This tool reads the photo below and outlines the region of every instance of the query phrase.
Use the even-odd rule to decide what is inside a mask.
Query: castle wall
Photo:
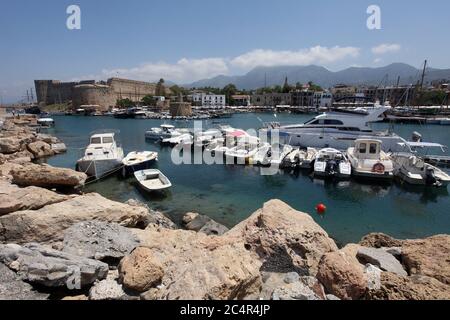
[[[107,111],[111,107],[115,107],[117,99],[112,88],[108,86],[104,85],[95,84],[91,85],[87,85],[78,85],[73,88],[73,96],[72,105],[74,109],[79,108],[84,105],[94,105],[98,106],[98,111]]]
[[[117,98],[118,99],[125,99],[127,98],[133,101],[137,102],[141,101],[142,98],[147,95],[155,95],[156,91],[156,84],[139,81],[130,80],[126,79],[112,78],[107,80],[107,84],[112,87]]]

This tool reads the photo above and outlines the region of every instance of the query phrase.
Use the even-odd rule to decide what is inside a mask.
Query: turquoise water
[[[344,183],[331,183],[313,179],[306,173],[293,174],[283,173],[272,176],[260,175],[260,168],[226,165],[175,165],[170,161],[171,149],[157,144],[145,141],[144,134],[147,129],[162,124],[161,120],[116,119],[108,117],[55,116],[56,127],[48,131],[63,140],[69,148],[67,153],[48,159],[50,165],[74,168],[77,159],[81,157],[91,132],[98,129],[120,129],[120,140],[126,153],[135,150],[153,150],[159,152],[159,161],[156,166],[168,176],[173,185],[166,197],[145,194],[137,187],[133,178],[125,179],[110,177],[86,187],[85,191],[95,191],[113,200],[122,201],[134,198],[147,202],[151,207],[163,211],[177,222],[185,212],[194,211],[208,215],[214,219],[230,227],[242,221],[269,199],[278,198],[299,210],[309,213],[333,238],[342,243],[355,242],[368,232],[384,232],[399,238],[409,238],[422,237],[440,233],[450,233],[450,197],[447,189],[429,189],[405,187],[396,183],[387,186],[368,184],[351,181]],[[224,124],[229,124],[234,127],[246,129],[261,127],[261,121],[279,121],[283,123],[296,123],[303,122],[312,116],[280,114],[275,118],[273,114],[261,114],[236,114],[231,118],[218,120]],[[405,138],[409,138],[413,131],[419,131],[423,136],[425,141],[433,141],[448,144],[450,136],[450,127],[441,126],[396,125],[393,130]],[[319,203],[324,203],[328,208],[326,214],[321,216],[315,213],[315,206]],[[179,127],[188,127],[192,122],[180,121],[172,123]],[[375,124],[375,129],[388,129],[388,124]],[[215,125],[210,120],[203,123],[205,127]]]

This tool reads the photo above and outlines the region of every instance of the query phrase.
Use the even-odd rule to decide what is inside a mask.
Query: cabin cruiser
[[[261,134],[266,134],[270,137],[279,134],[280,142],[296,146],[304,147],[325,148],[329,147],[341,150],[346,150],[350,147],[352,147],[357,139],[374,139],[382,141],[383,150],[392,152],[401,150],[398,144],[407,141],[394,133],[386,131],[373,131],[369,125],[370,123],[382,121],[386,111],[390,110],[391,106],[385,106],[377,105],[372,108],[358,108],[351,111],[337,110],[321,114],[303,124],[281,126],[279,123],[269,123],[266,129],[262,129]]]
[[[450,176],[440,169],[430,164],[424,162],[424,160],[414,154],[403,152],[392,154],[394,165],[394,174],[402,180],[409,184],[442,187],[446,187],[450,181]]]
[[[349,161],[343,152],[332,148],[326,148],[319,150],[316,156],[314,164],[314,176],[325,177],[349,178],[351,174],[351,166]]]
[[[355,146],[348,149],[347,151],[347,155],[352,167],[352,173],[356,176],[374,179],[386,179],[388,180],[393,178],[393,163],[389,155],[382,151],[382,143],[380,140],[364,139],[359,139],[355,141]]]
[[[156,127],[152,128],[145,133],[145,138],[151,140],[161,140],[181,135],[181,134],[173,125],[163,124],[159,126],[161,127]]]
[[[85,173],[89,176],[94,177],[98,179],[112,172],[113,170],[121,165],[124,156],[123,149],[117,145],[114,133],[102,133],[100,134],[95,134],[90,137],[90,142],[85,151],[85,155],[77,161],[77,170]]]
[[[126,157],[122,160],[123,167],[122,171],[122,175],[125,177],[137,171],[147,169],[156,161],[158,160],[158,153],[150,151],[141,151],[143,152],[136,151],[128,153]]]

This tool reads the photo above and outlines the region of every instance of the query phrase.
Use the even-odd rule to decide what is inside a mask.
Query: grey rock
[[[77,256],[45,247],[35,243],[31,243],[23,246],[12,244],[0,245],[0,261],[16,272],[20,279],[49,287],[67,287],[67,289],[80,289],[98,280],[104,279],[107,275],[108,271],[108,265],[98,261]]]
[[[395,258],[400,259],[402,254],[402,251],[401,247],[383,247],[382,249],[391,254],[395,257]]]
[[[294,272],[289,272],[291,273],[287,273],[284,278],[284,282],[287,284],[296,282],[300,280],[300,277],[298,273]]]
[[[273,300],[321,300],[321,298],[315,294],[313,290],[312,290],[307,286],[300,282],[294,282],[281,287],[274,290],[272,297]]]
[[[122,299],[126,295],[121,285],[116,281],[112,279],[106,279],[95,283],[91,288],[89,292],[89,300],[115,300]]]
[[[327,300],[342,300],[337,297],[331,294],[327,294],[326,297]]]
[[[0,300],[43,300],[47,299],[49,295],[35,291],[31,285],[21,280],[17,274],[2,263],[0,263]]]
[[[402,264],[391,254],[382,249],[362,247],[357,251],[357,259],[364,264],[369,263],[374,265],[385,271],[391,272],[396,274],[400,276],[408,276],[407,272],[403,268]]]
[[[325,299],[326,295],[324,289],[322,285],[318,280],[318,279],[312,276],[303,276],[299,278],[300,282],[305,285],[309,288],[321,299]]]
[[[367,264],[365,267],[365,271],[364,271],[366,275],[368,283],[367,286],[369,290],[376,290],[380,289],[381,285],[381,273],[382,271],[377,267],[371,264]]]
[[[229,231],[229,229],[223,225],[212,220],[208,222],[198,231],[200,232],[209,235],[218,235],[218,236],[222,235],[228,231]]]
[[[112,223],[97,221],[87,221],[78,223],[65,230],[62,251],[71,254],[88,258],[93,258],[97,260],[114,259],[121,259],[139,245],[139,239],[126,228],[116,223]]]
[[[212,220],[212,219],[207,216],[199,214],[191,221],[187,224],[185,226],[186,229],[189,230],[198,232],[203,227],[209,222]]]

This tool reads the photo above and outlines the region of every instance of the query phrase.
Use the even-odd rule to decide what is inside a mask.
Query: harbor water
[[[150,195],[140,190],[132,176],[126,180],[115,175],[84,187],[86,192],[97,192],[110,199],[123,202],[129,199],[138,199],[148,204],[151,208],[162,211],[178,223],[184,213],[192,211],[207,215],[230,228],[246,218],[268,200],[275,198],[281,199],[296,209],[308,213],[339,243],[357,242],[364,235],[371,232],[383,232],[399,238],[416,238],[450,232],[450,196],[447,188],[427,188],[406,186],[397,182],[390,185],[369,184],[354,181],[334,182],[313,179],[308,172],[299,172],[295,174],[284,172],[269,176],[261,175],[259,167],[230,165],[175,165],[171,160],[171,149],[145,140],[144,131],[162,124],[163,120],[116,119],[112,117],[54,116],[56,126],[47,131],[63,140],[68,148],[68,152],[48,159],[48,163],[55,166],[74,168],[76,162],[82,155],[92,132],[99,129],[110,129],[119,130],[119,140],[126,153],[136,150],[158,151],[159,160],[155,167],[161,170],[171,181],[173,186],[166,195]],[[202,121],[205,128],[225,124],[244,129],[259,129],[263,122],[302,123],[313,116],[307,115],[258,113],[234,114],[231,118]],[[450,126],[397,124],[393,127],[395,132],[408,140],[414,131],[421,132],[423,140],[448,144],[450,140]],[[165,121],[178,127],[193,127],[192,121]],[[328,208],[324,215],[317,214],[314,207],[319,203],[324,203]],[[376,123],[371,126],[377,130],[386,130],[390,125],[383,123]],[[434,154],[442,155],[441,150],[433,150]]]

